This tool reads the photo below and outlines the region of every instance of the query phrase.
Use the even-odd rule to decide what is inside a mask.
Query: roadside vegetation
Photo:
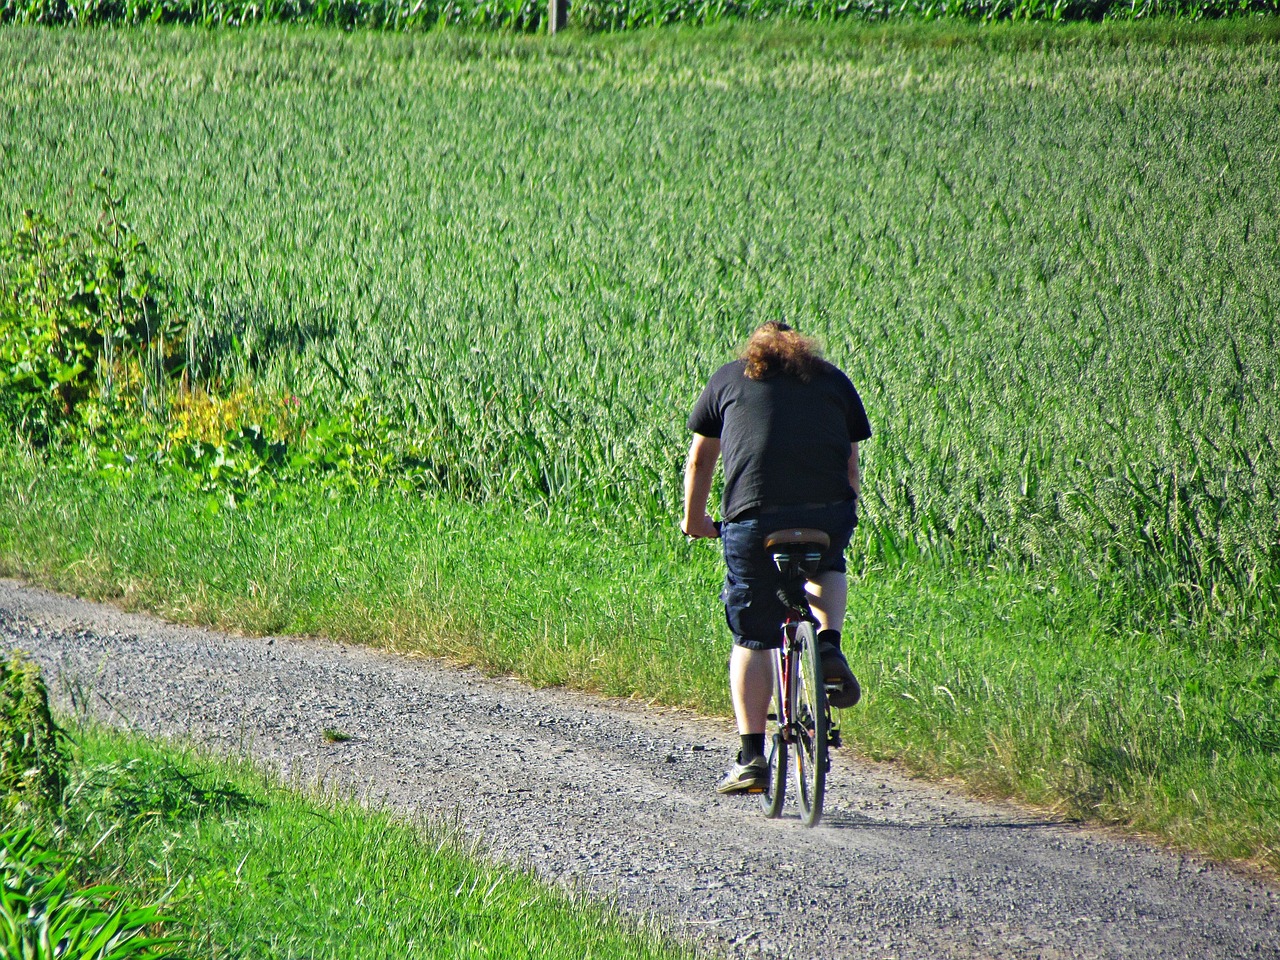
[[[596,957],[673,958],[694,956],[653,932],[622,921],[607,909],[537,881],[527,872],[487,861],[482,850],[441,827],[408,824],[347,797],[309,795],[290,789],[247,763],[201,755],[185,748],[82,726],[63,732],[52,723],[36,665],[16,654],[0,667],[0,956],[37,959],[150,960],[233,956],[342,958],[443,957],[583,958]]]
[[[5,442],[0,459],[0,570],[196,622],[263,631],[295,631],[412,648],[547,682],[724,711],[724,638],[713,544],[685,544],[675,530],[686,413],[705,377],[761,319],[782,315],[818,336],[862,391],[873,420],[848,637],[868,699],[842,719],[846,743],[988,791],[1143,830],[1215,854],[1280,867],[1280,546],[1276,328],[1280,201],[1261,171],[1274,167],[1280,24],[1260,19],[1210,25],[764,28],[548,39],[307,31],[0,32],[0,146],[9,168],[0,196],[10,227],[3,286]],[[80,340],[48,333],[62,310],[81,318]]]

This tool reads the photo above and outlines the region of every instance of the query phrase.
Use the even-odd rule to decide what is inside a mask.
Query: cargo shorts
[[[845,552],[857,522],[856,499],[850,499],[825,505],[808,505],[750,510],[721,525],[721,537],[726,565],[726,576],[721,598],[725,607],[726,621],[735,645],[754,650],[774,649],[781,645],[781,626],[788,609],[777,594],[783,578],[764,549],[763,540],[769,533],[790,527],[822,529],[832,539],[818,566],[818,572],[846,570]]]

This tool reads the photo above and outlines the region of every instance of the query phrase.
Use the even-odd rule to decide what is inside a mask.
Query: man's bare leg
[[[852,707],[861,697],[860,686],[842,653],[832,650],[830,644],[839,645],[839,636],[847,606],[848,587],[846,573],[828,570],[806,585],[806,591],[809,595],[811,608],[819,624],[820,652],[822,656],[822,667],[831,705],[840,708]],[[838,631],[835,635],[822,635],[825,630]]]
[[[805,586],[806,592],[809,596],[811,608],[819,624],[819,630],[841,630],[846,610],[848,593],[847,576],[844,572],[834,571],[824,571],[815,580],[807,581]]]
[[[730,664],[730,688],[739,734],[764,734],[768,710],[774,687],[773,651],[748,649],[735,644],[732,649]]]

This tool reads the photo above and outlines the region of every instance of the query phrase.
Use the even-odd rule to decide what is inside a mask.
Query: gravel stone
[[[249,753],[299,784],[323,784],[403,812],[455,824],[484,843],[494,856],[532,867],[547,879],[612,899],[624,911],[657,918],[668,931],[729,957],[812,958],[1257,958],[1280,960],[1280,902],[1275,885],[1208,862],[1003,805],[979,802],[836,752],[822,826],[805,830],[793,807],[777,822],[762,818],[755,798],[720,797],[713,788],[737,745],[729,724],[683,712],[528,686],[433,661],[312,639],[242,637],[183,627],[0,579],[0,647],[25,649],[42,664],[59,705],[147,735],[186,738],[222,751]],[[329,743],[326,728],[352,737]]]

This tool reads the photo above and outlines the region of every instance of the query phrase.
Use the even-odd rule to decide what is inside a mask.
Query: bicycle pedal
[[[839,729],[829,729],[828,734],[828,742],[829,746],[838,748],[842,746],[842,741]]]

